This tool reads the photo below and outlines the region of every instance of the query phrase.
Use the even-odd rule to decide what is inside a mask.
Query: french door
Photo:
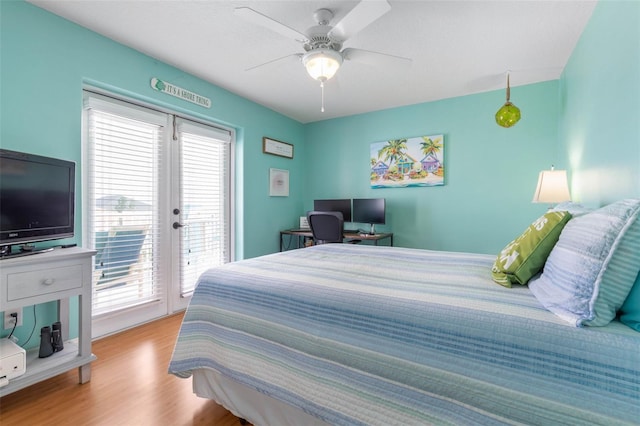
[[[93,93],[85,92],[83,185],[84,215],[84,245],[96,249],[93,279],[93,336],[97,337],[142,323],[186,307],[199,275],[207,269],[229,261],[231,254],[231,215],[232,131],[197,122]]]

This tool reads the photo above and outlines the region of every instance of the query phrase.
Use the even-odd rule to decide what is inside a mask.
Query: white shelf
[[[10,380],[8,385],[0,388],[0,396],[6,395],[46,379],[73,369],[81,367],[95,360],[96,356],[93,353],[88,356],[80,356],[77,339],[64,341],[64,349],[45,358],[39,358],[39,348],[35,348],[26,352],[26,364],[27,366],[25,374]]]
[[[78,296],[79,312],[78,339],[65,341],[63,350],[45,358],[38,358],[39,346],[26,353],[26,371],[24,375],[10,380],[8,384],[0,389],[0,397],[78,367],[79,383],[86,383],[91,378],[91,362],[97,358],[91,352],[91,280],[92,258],[96,251],[74,247],[21,257],[2,259],[0,263],[0,305],[5,309],[15,309],[56,300],[58,301],[58,319],[62,324],[62,336],[68,336],[69,324],[69,298]]]

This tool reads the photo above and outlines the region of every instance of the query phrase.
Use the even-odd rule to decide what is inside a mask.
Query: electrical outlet
[[[4,328],[7,329],[12,329],[15,323],[16,319],[10,315],[13,313],[17,314],[17,326],[21,326],[22,324],[22,310],[20,309],[18,310],[8,310],[4,312]]]

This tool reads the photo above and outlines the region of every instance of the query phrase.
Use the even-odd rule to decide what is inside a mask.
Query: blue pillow
[[[614,318],[627,297],[640,270],[640,199],[626,199],[571,219],[563,230],[557,243],[551,252],[544,267],[542,274],[529,282],[529,288],[540,303],[552,312],[576,326],[588,325],[593,326],[604,326]]]
[[[640,332],[640,273],[639,273],[633,286],[632,289],[620,310],[620,321],[632,328]]]

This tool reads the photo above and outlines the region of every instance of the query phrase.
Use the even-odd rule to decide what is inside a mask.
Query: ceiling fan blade
[[[412,60],[408,58],[360,49],[350,48],[346,48],[341,52],[345,60],[351,60],[371,65],[378,66],[409,67],[412,64]]]
[[[307,40],[307,36],[267,16],[248,7],[239,7],[234,9],[234,14],[250,22],[254,23],[278,33],[286,37],[302,43]]]
[[[270,65],[283,60],[287,59],[296,58],[300,61],[303,55],[304,54],[290,54],[285,56],[284,56],[256,65],[249,68],[245,69],[245,71],[251,71],[261,67]]]
[[[362,0],[339,22],[334,27],[329,33],[332,38],[343,41],[348,39],[376,20],[389,11],[392,8],[386,0]]]

